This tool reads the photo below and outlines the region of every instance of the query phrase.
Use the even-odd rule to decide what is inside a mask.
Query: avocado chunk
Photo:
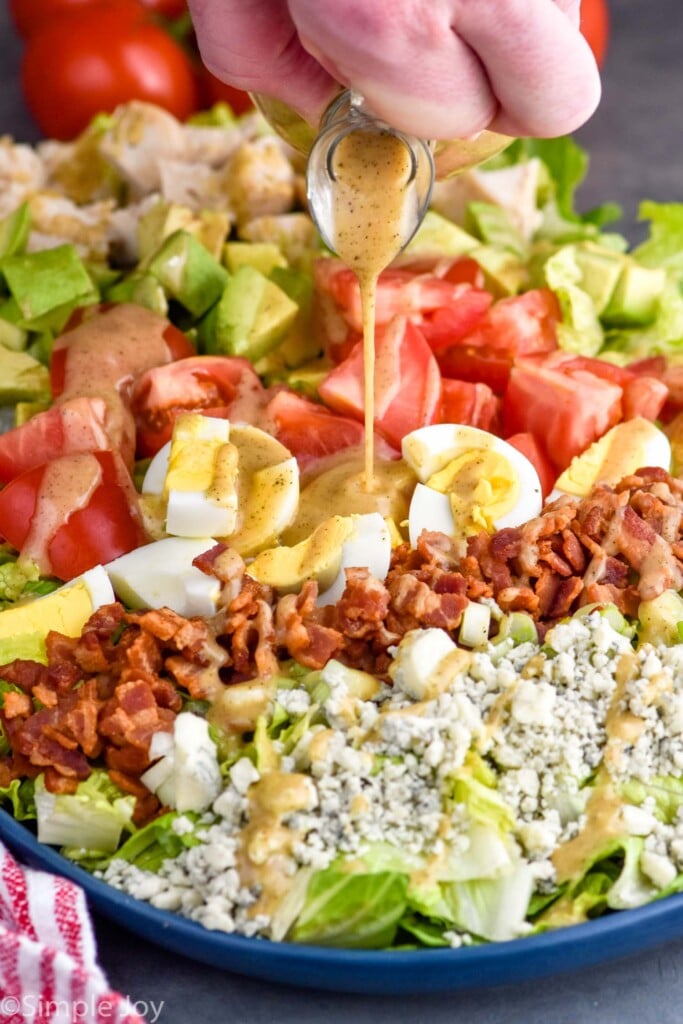
[[[206,340],[208,351],[228,355],[245,357],[253,361],[259,360],[276,346],[286,334],[297,316],[298,306],[274,283],[253,267],[244,264],[230,277],[216,308],[214,335]]]
[[[50,392],[49,373],[45,366],[40,363],[27,353],[15,351],[0,346],[0,405],[9,405],[22,401],[29,401],[40,400],[48,397]]]
[[[485,287],[497,297],[502,297],[514,295],[521,291],[527,283],[528,277],[528,270],[524,262],[513,252],[489,245],[481,245],[467,253],[480,265],[484,273],[485,281]]]
[[[590,297],[598,315],[602,314],[609,305],[625,265],[625,257],[621,254],[590,243],[575,246],[575,258],[582,275],[579,285]]]
[[[0,258],[24,252],[30,231],[31,218],[29,204],[24,202],[0,221]]]
[[[198,317],[205,313],[219,298],[228,280],[228,273],[197,239],[186,230],[177,230],[164,241],[149,263],[148,269],[150,274],[157,279],[168,296],[177,301],[194,316]]]
[[[443,257],[455,257],[468,253],[480,244],[478,239],[445,217],[430,209],[426,214],[417,231],[403,253],[404,257],[430,256]]]
[[[197,214],[188,207],[161,199],[139,219],[137,230],[137,235],[140,260],[144,262],[153,256],[167,238],[179,230],[183,230],[194,236],[216,260],[220,259],[223,243],[230,229],[230,219],[228,214],[222,211],[204,210]]]
[[[223,262],[229,271],[234,273],[243,265],[252,266],[266,276],[270,276],[272,271],[276,268],[285,268],[287,264],[286,259],[277,245],[271,242],[262,242],[228,241],[223,247]]]
[[[22,315],[18,325],[34,330],[52,329],[60,332],[74,307],[99,301],[99,295],[75,247],[68,243],[53,248],[35,252],[5,257],[0,262],[0,269],[4,275],[9,289]]]
[[[20,351],[26,348],[28,336],[27,330],[19,325],[21,318],[21,312],[15,300],[11,296],[0,304],[0,345],[16,351]]]
[[[275,267],[268,277],[298,306],[298,312],[290,328],[278,348],[285,368],[295,368],[309,361],[319,355],[320,346],[313,330],[311,321],[312,313],[313,281],[310,273],[286,267]]]
[[[641,266],[633,260],[628,260],[624,266],[609,303],[602,315],[603,321],[611,326],[641,326],[652,322],[655,318],[659,301],[666,285],[667,276],[664,268],[649,268]]]
[[[106,298],[110,301],[120,303],[130,302],[144,307],[163,316],[168,314],[168,300],[163,288],[158,279],[151,274],[136,272],[117,282],[106,291]]]
[[[287,382],[291,388],[311,398],[316,398],[318,393],[318,387],[330,372],[331,368],[330,362],[325,359],[319,359],[305,364],[289,372],[287,376]]]
[[[641,644],[647,642],[656,644],[674,645],[680,643],[682,638],[679,629],[679,624],[683,627],[683,600],[675,590],[665,590],[657,597],[648,601],[641,601],[638,611],[639,624],[638,629],[638,639]]]

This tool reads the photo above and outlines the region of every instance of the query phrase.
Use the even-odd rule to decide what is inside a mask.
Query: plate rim
[[[25,860],[29,867],[52,872],[72,880],[82,888],[90,904],[102,914],[146,940],[213,967],[281,983],[346,992],[396,994],[447,991],[525,981],[573,971],[646,949],[683,935],[683,893],[675,894],[634,909],[618,911],[595,920],[512,940],[468,947],[408,950],[359,950],[280,942],[210,930],[198,922],[155,907],[113,887],[63,856],[56,848],[39,842],[34,834],[7,811],[0,808],[0,837],[14,854]],[[393,973],[398,964],[407,971]],[[345,976],[353,967],[353,977]]]

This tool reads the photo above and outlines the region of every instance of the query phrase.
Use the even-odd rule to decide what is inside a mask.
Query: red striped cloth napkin
[[[96,959],[96,947],[92,925],[83,891],[69,880],[21,866],[0,842],[0,1024],[146,1024],[129,1000],[111,989]]]

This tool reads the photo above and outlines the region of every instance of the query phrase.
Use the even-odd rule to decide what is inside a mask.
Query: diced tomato
[[[624,384],[623,390],[623,416],[625,420],[640,416],[653,422],[660,417],[667,401],[669,391],[665,383],[653,377],[643,376],[638,376]]]
[[[484,287],[485,277],[482,267],[477,261],[470,257],[459,257],[453,261],[443,275],[443,279],[453,284],[468,283],[476,288],[480,289]]]
[[[570,374],[563,372],[561,367],[551,368],[531,359],[519,359],[513,366],[503,404],[504,436],[529,431],[545,448],[554,466],[561,471],[578,455],[622,418],[622,390],[620,386],[581,369]]]
[[[389,325],[377,331],[375,349],[375,430],[393,446],[399,449],[403,435],[417,428],[438,421],[441,410],[441,376],[434,355],[421,332],[410,320],[397,316]],[[358,344],[346,360],[331,371],[319,387],[319,393],[324,402],[337,411],[362,421],[364,417],[364,382],[362,345]]]
[[[650,376],[661,379],[669,366],[666,357],[662,355],[655,355],[631,362],[627,366],[629,371],[641,376]]]
[[[510,435],[506,441],[527,457],[534,466],[538,474],[541,484],[543,499],[552,491],[558,475],[542,444],[533,434],[527,432]]]
[[[474,273],[468,264],[464,279],[452,280],[435,272],[418,273],[409,268],[394,268],[384,271],[377,281],[375,319],[378,328],[387,324],[395,316],[406,316],[424,330],[425,336],[435,350],[445,348],[462,338],[480,322],[492,301],[491,294],[473,286],[469,279]],[[348,356],[353,340],[357,340],[362,330],[362,315],[360,289],[356,275],[339,260],[327,259],[317,261],[314,272],[316,288],[316,330],[325,351],[336,363]]]
[[[481,324],[466,336],[465,343],[469,346],[484,346],[516,356],[523,356],[534,353],[549,352],[557,349],[556,324],[562,317],[557,297],[548,289],[534,289],[517,296],[502,299],[493,304]]]
[[[499,427],[500,401],[487,384],[450,379],[442,379],[442,405],[441,416],[442,422],[471,425],[490,432],[496,432]]]
[[[266,399],[266,394],[251,363],[246,359],[223,356],[192,356],[154,368],[141,375],[135,383],[132,394],[132,407],[137,426],[137,450],[140,457],[153,455],[170,439],[174,421],[181,412],[197,411],[209,416],[238,419],[245,422],[255,422]]]
[[[364,426],[355,420],[340,415],[309,399],[285,389],[277,392],[265,408],[265,417],[272,433],[296,458],[301,470],[305,469],[320,459],[344,449],[362,444],[364,436]]]
[[[100,391],[112,387],[120,390],[141,373],[155,366],[192,355],[195,350],[183,332],[162,317],[145,309],[127,304],[103,304],[76,310],[68,322],[66,330],[55,340],[51,356],[50,377],[53,397],[60,397],[68,389],[69,397],[78,393],[83,379],[92,368],[93,358],[98,358],[97,385]]]
[[[133,483],[121,457],[114,451],[98,451],[63,456],[22,473],[0,490],[0,534],[23,555],[36,561],[43,573],[55,575],[66,582],[101,562],[106,562],[143,544],[146,539]],[[55,490],[60,497],[57,504],[54,498]]]
[[[20,426],[0,435],[0,482],[6,483],[27,470],[61,456],[77,452],[112,449],[119,450],[125,463],[132,467],[135,441],[132,417],[119,398],[115,394],[108,399],[85,397],[75,398],[36,414]]]
[[[622,418],[626,420],[639,415],[654,422],[660,414],[668,397],[668,389],[664,382],[653,376],[637,373],[629,366],[624,367],[613,364],[603,359],[572,354],[558,351],[538,358],[540,363],[548,368],[557,369],[570,377],[580,372],[587,372],[599,378],[617,385],[622,388]]]
[[[458,344],[439,354],[437,358],[441,371],[445,378],[454,378],[475,383],[486,383],[496,395],[502,395],[507,385],[513,361],[512,355],[485,345],[470,346],[465,344]]]
[[[482,321],[493,300],[488,292],[463,285],[462,294],[457,298],[453,298],[449,305],[438,308],[432,312],[424,314],[420,322],[420,328],[433,351],[439,353],[460,342],[468,336]]]

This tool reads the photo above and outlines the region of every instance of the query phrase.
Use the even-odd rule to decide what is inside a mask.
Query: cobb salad
[[[0,144],[0,380],[16,424],[0,437],[0,724],[0,797],[46,843],[120,889],[218,930],[269,939],[361,948],[450,947],[511,939],[645,903],[680,890],[683,876],[683,800],[681,462],[682,206],[643,203],[651,238],[635,250],[606,226],[619,214],[611,205],[580,216],[573,208],[586,157],[571,139],[518,142],[484,168],[440,184],[421,230],[377,286],[377,490],[362,486],[363,407],[359,293],[353,274],[321,246],[306,210],[301,163],[254,113],[236,119],[222,106],[185,125],[155,107],[134,103],[96,121],[75,143]]]

